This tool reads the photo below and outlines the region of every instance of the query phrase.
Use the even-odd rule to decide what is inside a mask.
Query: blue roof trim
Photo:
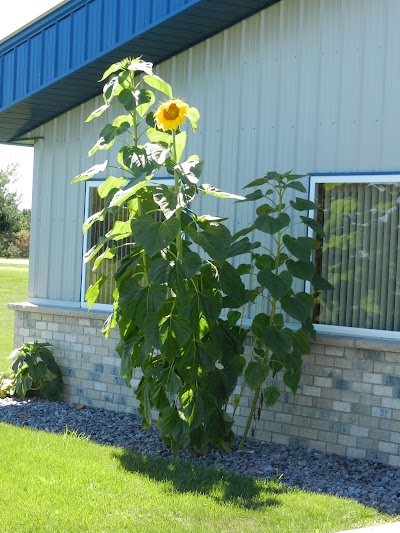
[[[97,82],[106,68],[112,63],[125,57],[141,55],[156,65],[236,23],[275,3],[279,0],[71,0],[0,43],[0,79],[2,83],[0,95],[0,142],[14,142],[35,128],[100,93],[101,87]]]

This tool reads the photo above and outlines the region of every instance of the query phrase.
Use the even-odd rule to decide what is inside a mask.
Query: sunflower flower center
[[[175,103],[171,103],[168,107],[169,108],[164,109],[164,118],[167,120],[174,120],[179,116],[180,112],[179,108]]]

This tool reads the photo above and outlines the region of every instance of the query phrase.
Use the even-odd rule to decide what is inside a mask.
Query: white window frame
[[[87,267],[87,263],[84,263],[83,258],[88,249],[88,231],[85,231],[83,235],[82,256],[81,281],[80,300],[80,307],[84,309],[88,309],[88,305],[85,299],[86,289]],[[89,217],[89,205],[90,195],[89,193],[91,188],[98,188],[103,184],[105,180],[93,180],[85,182],[84,221]],[[173,177],[156,177],[147,185],[164,184],[171,185],[173,182]],[[111,312],[113,308],[112,304],[96,303],[90,309],[94,311],[106,311]]]
[[[373,173],[351,174],[340,173],[336,174],[309,174],[309,199],[314,202],[316,190],[318,184],[335,183],[374,183],[387,184],[400,183],[400,173]],[[313,324],[317,333],[345,336],[357,337],[371,339],[400,340],[400,332],[392,331],[342,326],[318,324]],[[312,291],[310,282],[305,282],[305,291],[311,293]],[[310,210],[308,214],[309,218],[315,218],[316,214],[314,210]],[[314,233],[312,229],[308,228],[308,236],[313,237]]]

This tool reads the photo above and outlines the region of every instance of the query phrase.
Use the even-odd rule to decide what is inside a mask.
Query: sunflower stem
[[[180,229],[176,239],[177,256],[177,260],[182,259],[183,253],[182,238],[182,234]],[[176,135],[175,130],[172,130],[172,156],[176,163],[177,156],[176,143]],[[179,178],[178,174],[176,170],[174,170],[174,191],[177,198],[179,193]],[[176,218],[181,222],[181,208],[177,208],[175,214]]]

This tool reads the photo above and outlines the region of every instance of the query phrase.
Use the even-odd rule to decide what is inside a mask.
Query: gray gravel
[[[182,457],[201,464],[225,469],[234,472],[269,479],[279,480],[288,487],[296,487],[311,491],[347,497],[390,514],[400,514],[400,468],[391,467],[376,463],[348,458],[274,444],[259,442],[248,438],[245,450],[238,452],[236,443],[232,453],[225,453],[220,450],[212,450],[204,456],[188,451],[182,452]],[[140,418],[135,415],[119,413],[102,409],[96,409],[59,402],[50,402],[42,400],[16,400],[7,398],[0,400],[0,422],[63,434],[66,429],[85,435],[96,443],[114,445],[147,455],[170,458],[174,455],[162,442],[155,428],[142,430]]]

